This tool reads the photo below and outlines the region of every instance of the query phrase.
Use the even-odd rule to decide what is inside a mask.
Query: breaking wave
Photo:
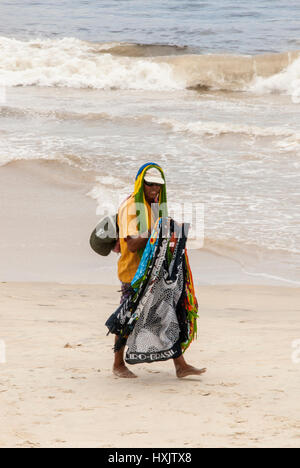
[[[291,96],[294,103],[300,103],[300,58],[298,58],[290,65],[286,68],[280,72],[267,78],[257,77],[254,81],[248,89],[260,94],[271,93],[275,93],[286,94]]]
[[[262,93],[270,93],[274,92],[289,94],[297,103],[300,98],[300,52],[292,52],[255,56],[229,55],[201,55],[191,54],[191,50],[185,47],[154,45],[109,43],[100,44],[83,41],[73,38],[68,38],[57,40],[39,40],[21,41],[0,36],[0,85],[9,86],[42,86],[103,89],[146,90],[175,90],[191,89],[196,90],[215,89],[251,91]]]
[[[40,86],[105,89],[170,90],[182,89],[186,86],[183,81],[175,77],[171,66],[166,63],[157,63],[152,59],[145,59],[114,56],[110,54],[100,54],[92,48],[92,44],[75,39],[32,41],[24,42],[0,37],[0,83],[5,86]]]

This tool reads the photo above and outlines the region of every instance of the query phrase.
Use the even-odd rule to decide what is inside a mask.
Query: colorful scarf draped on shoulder
[[[136,176],[133,196],[134,194],[135,201],[137,208],[137,213],[139,220],[138,226],[138,230],[140,234],[147,232],[151,226],[148,225],[148,217],[145,197],[144,190],[144,178],[147,171],[148,170],[153,167],[159,170],[165,182],[161,189],[159,199],[159,217],[168,217],[167,201],[167,197],[165,176],[163,171],[161,167],[155,163],[151,162],[143,165],[139,170]],[[142,257],[142,250],[140,254]]]
[[[131,285],[132,289],[130,297],[124,301],[106,323],[109,331],[119,336],[115,346],[115,351],[119,350],[127,343],[126,361],[130,364],[159,361],[177,357],[183,354],[195,337],[197,332],[198,303],[195,294],[191,270],[189,264],[186,247],[186,225],[178,226],[171,218],[160,218],[156,223],[146,247],[138,269]],[[181,231],[180,236],[174,238],[174,228]]]

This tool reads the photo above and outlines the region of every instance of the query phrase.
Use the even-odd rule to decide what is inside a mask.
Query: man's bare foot
[[[178,378],[182,378],[193,375],[201,375],[206,372],[207,369],[206,368],[198,369],[192,366],[188,365],[187,366],[181,367],[176,368],[176,375]]]
[[[124,365],[114,366],[113,369],[113,374],[118,377],[123,378],[137,378],[137,376],[133,373],[123,364]]]

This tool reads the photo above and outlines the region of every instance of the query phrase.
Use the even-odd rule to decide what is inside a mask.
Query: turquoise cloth
[[[155,249],[158,243],[160,227],[162,222],[162,218],[160,218],[156,224],[153,230],[150,238],[144,250],[139,266],[135,275],[131,283],[131,285],[136,292],[138,291],[141,279],[143,278],[146,272],[150,262],[154,254]]]

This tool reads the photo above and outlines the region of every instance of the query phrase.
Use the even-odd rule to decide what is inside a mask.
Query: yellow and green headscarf
[[[165,182],[160,191],[159,200],[159,217],[168,217],[167,202],[166,183],[164,173],[161,167],[155,163],[151,162],[145,164],[140,168],[138,172],[135,180],[134,193],[135,203],[139,205],[137,205],[137,213],[140,221],[138,225],[138,229],[140,234],[147,232],[151,228],[148,225],[148,217],[145,197],[144,190],[144,178],[146,173],[150,168],[154,167],[160,171],[161,175]]]

